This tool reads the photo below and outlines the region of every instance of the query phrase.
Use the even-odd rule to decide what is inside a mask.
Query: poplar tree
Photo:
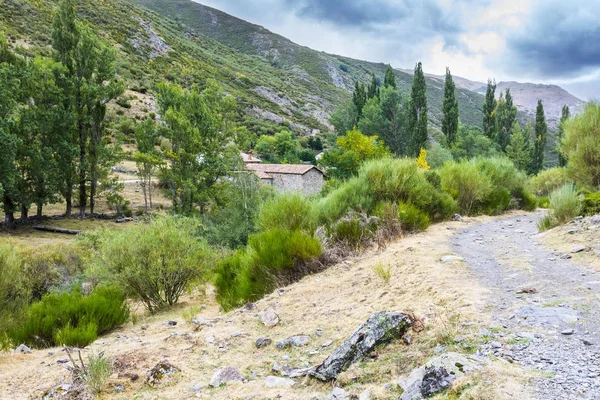
[[[561,168],[567,165],[567,160],[564,154],[561,150],[561,143],[564,136],[564,125],[566,121],[570,118],[570,110],[568,105],[564,105],[562,109],[562,113],[559,125],[558,127],[557,142],[558,161]]]
[[[542,101],[538,99],[538,104],[536,110],[536,116],[534,132],[535,138],[534,136],[533,166],[532,170],[536,175],[543,169],[545,145],[547,141],[547,125]]]
[[[411,136],[410,156],[418,157],[421,149],[425,147],[428,139],[427,124],[427,110],[426,87],[426,83],[422,68],[422,64],[420,61],[415,67],[410,102],[409,125],[409,129]]]
[[[394,73],[392,67],[388,65],[385,72],[384,81],[383,87],[387,88],[388,87],[392,87],[397,90],[396,78]]]
[[[495,139],[495,135],[496,121],[495,114],[497,103],[495,97],[495,92],[496,86],[496,82],[488,79],[487,87],[483,109],[483,132],[485,136],[491,139]]]
[[[449,68],[447,66],[444,88],[444,97],[442,107],[443,114],[442,125],[442,132],[446,135],[447,142],[450,146],[455,142],[458,129],[459,117],[458,101],[457,101],[455,93],[455,85]]]
[[[364,85],[356,81],[355,84],[355,89],[353,93],[353,97],[352,100],[355,107],[358,115],[359,120],[362,115],[363,109],[367,101],[367,94]]]
[[[519,170],[527,171],[531,163],[531,148],[529,132],[523,132],[518,122],[514,122],[511,131],[511,143],[506,148],[506,153],[508,157],[515,165]]]
[[[377,82],[377,80],[374,73],[373,72],[371,82],[368,87],[367,94],[367,99],[375,98],[375,97],[379,98],[379,88]]]
[[[513,124],[516,120],[517,113],[517,109],[513,102],[513,98],[508,88],[504,97],[501,92],[501,94],[497,104],[495,116],[497,120],[496,142],[503,151],[506,151],[507,146],[510,144]]]

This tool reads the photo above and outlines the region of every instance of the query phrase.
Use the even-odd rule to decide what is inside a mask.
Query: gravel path
[[[463,257],[475,274],[490,291],[485,312],[491,312],[497,325],[500,329],[482,332],[482,337],[490,338],[480,351],[485,354],[492,354],[541,371],[540,378],[533,382],[537,398],[545,400],[558,399],[600,399],[600,305],[598,293],[600,286],[600,271],[590,266],[578,265],[565,254],[552,252],[545,248],[536,240],[537,231],[536,222],[544,215],[538,212],[496,220],[459,231],[453,239],[454,251]]]

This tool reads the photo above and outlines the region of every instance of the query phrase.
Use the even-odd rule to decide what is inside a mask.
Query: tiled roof
[[[271,174],[269,173],[278,174],[282,174],[303,175],[309,171],[313,168],[322,173],[318,168],[313,165],[305,164],[256,164],[252,163],[246,165],[249,170],[256,171],[260,178],[260,173]]]

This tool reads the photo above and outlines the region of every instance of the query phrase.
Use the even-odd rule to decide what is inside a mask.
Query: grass
[[[373,272],[387,284],[389,284],[392,275],[391,268],[390,264],[385,264],[381,262],[379,262],[372,267]]]
[[[112,374],[113,368],[111,360],[106,358],[102,352],[98,354],[89,354],[88,359],[87,366],[85,366],[84,370],[79,373],[78,377],[84,384],[92,394],[97,395],[104,389],[111,374]]]

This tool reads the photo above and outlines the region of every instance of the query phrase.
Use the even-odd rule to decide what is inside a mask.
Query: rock
[[[590,223],[595,224],[599,224],[600,222],[600,215],[594,215],[592,218],[591,216]]]
[[[211,335],[207,335],[204,339],[205,342],[209,344],[215,343],[216,339]]]
[[[56,360],[56,362],[59,364],[65,364],[69,362],[69,359],[67,358],[61,358]]]
[[[323,329],[319,328],[317,328],[315,332],[315,335],[320,337],[320,335],[321,337],[323,333]]]
[[[405,345],[410,345],[412,342],[412,336],[409,334],[407,334],[403,336],[402,339]]]
[[[143,324],[142,326],[141,324],[141,328],[142,330],[146,330],[148,329],[148,325],[147,324]]]
[[[560,334],[568,336],[568,335],[572,335],[576,332],[572,329],[567,329],[560,332],[562,333]]]
[[[447,256],[443,256],[440,261],[443,263],[464,262],[464,258],[460,256],[454,255],[445,255]]]
[[[196,384],[190,387],[190,391],[195,393],[200,391],[202,388],[202,386],[198,384]]]
[[[564,259],[570,259],[573,257],[569,254],[564,254],[559,258]]]
[[[347,400],[351,399],[351,395],[343,389],[338,387],[335,387],[330,394],[329,399],[330,400]]]
[[[24,344],[21,344],[16,348],[14,352],[20,354],[28,354],[32,353],[32,351],[29,347]]]
[[[495,349],[499,349],[503,347],[502,343],[495,341],[491,341],[493,342],[490,342],[491,347]]]
[[[454,214],[454,216],[452,218],[453,221],[459,221],[459,222],[463,220],[463,217],[459,214]]]
[[[172,320],[168,320],[164,322],[165,325],[170,326],[175,326],[177,325],[177,321]]]
[[[256,304],[251,302],[249,302],[245,304],[243,308],[244,310],[249,311],[256,310]]]
[[[575,254],[578,253],[582,252],[586,250],[586,247],[582,245],[577,245],[579,246],[576,246],[571,249],[571,253]]]
[[[540,325],[556,325],[573,323],[579,320],[579,313],[576,311],[566,307],[534,307],[526,306],[528,307],[523,307],[517,311],[517,314],[527,319],[527,321],[531,321]]]
[[[272,343],[272,340],[269,338],[258,338],[255,343],[257,348],[262,348],[268,346]]]
[[[371,392],[369,390],[365,390],[359,395],[359,399],[357,400],[371,400]]]
[[[307,345],[310,341],[310,336],[306,335],[297,335],[288,338],[284,340],[277,343],[277,348],[282,349],[289,347],[302,347]]]
[[[243,377],[239,371],[234,368],[230,367],[226,367],[215,371],[211,378],[209,385],[213,387],[218,387],[228,382],[235,381],[242,381]]]
[[[292,379],[273,376],[268,376],[265,381],[265,387],[270,388],[289,388],[295,385],[296,382]]]
[[[398,312],[378,312],[371,315],[363,325],[362,325],[326,358],[321,365],[317,366],[311,375],[323,381],[328,381],[336,378],[338,374],[345,370],[353,363],[364,358],[378,346],[389,342],[392,340],[401,338],[412,325],[412,320],[408,315]]]
[[[262,323],[267,327],[272,327],[276,326],[279,322],[280,320],[278,316],[272,308],[269,308],[262,314],[260,318]]]
[[[159,383],[167,376],[174,373],[180,370],[169,362],[164,360],[159,362],[146,373],[146,380],[149,385],[153,386]]]
[[[521,294],[537,294],[538,292],[539,291],[535,288],[523,288],[525,289],[521,289],[516,293]]]
[[[321,346],[322,348],[326,348],[331,346],[333,343],[333,341],[326,341],[328,342],[324,342]]]
[[[400,400],[418,400],[436,393],[448,387],[454,379],[461,377],[465,374],[476,370],[481,369],[481,361],[475,358],[456,353],[447,353],[429,361],[424,365],[412,371],[408,377],[399,381],[398,384],[403,390]]]
[[[582,339],[584,340],[582,341],[584,345],[589,346],[595,345],[594,344],[594,343],[586,339]]]

